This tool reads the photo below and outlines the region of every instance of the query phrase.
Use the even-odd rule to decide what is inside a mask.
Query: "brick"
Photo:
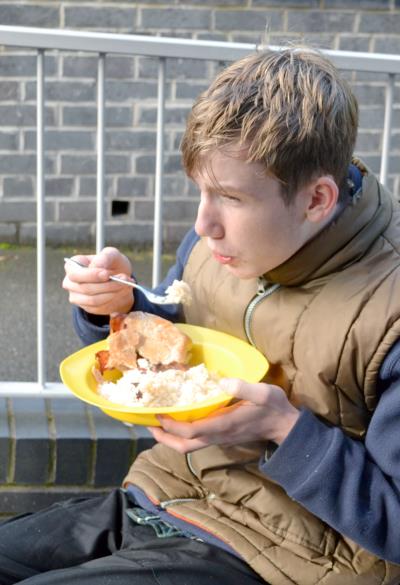
[[[123,56],[109,55],[106,59],[106,64],[105,73],[107,79],[127,79],[135,77],[135,59],[129,56]]]
[[[81,77],[90,77],[97,78],[98,64],[98,60],[97,56],[64,56],[62,66],[63,76],[72,78]],[[134,77],[135,71],[135,65],[134,58],[125,56],[107,55],[106,60],[105,76],[109,79],[124,79]]]
[[[210,31],[206,31],[208,32],[201,32],[195,35],[198,40],[221,41],[223,42],[228,40],[227,37],[227,33],[222,33]]]
[[[183,136],[183,129],[182,131],[178,131],[173,133],[171,136],[171,150],[178,151],[182,150],[181,149],[181,144]]]
[[[91,229],[92,224],[82,222],[78,223],[76,222],[72,224],[58,224],[51,223],[46,225],[46,242],[50,245],[71,245],[72,242],[75,245],[92,245],[94,242],[94,233]],[[20,231],[19,235],[20,241],[19,243],[23,245],[32,245],[36,243],[36,223],[22,223],[20,226]]]
[[[133,458],[134,450],[134,441],[130,428],[121,422],[106,415],[100,409],[94,408],[90,408],[91,414],[95,429],[96,441],[96,455],[94,484],[97,486],[119,486],[128,470]]]
[[[211,20],[211,11],[206,9],[197,9],[183,10],[179,8],[170,8],[167,10],[163,9],[143,8],[140,11],[140,26],[146,29],[169,29],[174,31],[180,29],[188,29],[192,30],[201,29],[209,29]]]
[[[4,55],[0,56],[0,77],[27,77],[31,78],[36,76],[36,65],[37,59],[35,55],[20,54],[18,55]],[[56,71],[56,63],[54,57],[47,56],[45,59],[45,75],[54,75]]]
[[[155,157],[148,155],[141,155],[136,157],[136,172],[144,174],[154,174],[155,170]],[[164,173],[175,173],[182,170],[182,164],[180,155],[171,155],[171,154],[164,157]]]
[[[180,174],[176,176],[165,176],[163,179],[163,191],[164,197],[184,197],[187,193],[187,184],[188,182],[186,178],[183,174]]]
[[[316,31],[329,33],[332,32],[340,32],[340,33],[353,31],[354,26],[355,14],[345,12],[325,12],[313,10],[301,12],[303,11],[292,10],[292,11],[288,12],[288,30],[293,30],[301,32],[312,32]]]
[[[219,31],[229,30],[230,31],[238,30],[243,31],[259,31],[264,32],[266,24],[268,24],[268,28],[275,31],[279,30],[283,30],[283,14],[281,11],[265,10],[243,10],[239,11],[219,10],[215,10],[215,28]]]
[[[90,201],[78,201],[60,202],[59,207],[59,222],[84,221],[95,221],[96,217],[96,203],[94,199]]]
[[[166,221],[172,220],[179,221],[193,221],[196,217],[198,205],[198,201],[189,201],[181,199],[177,201],[164,201],[163,208],[163,219]],[[135,201],[134,205],[135,207],[135,218],[139,220],[152,220],[154,213],[154,201]]]
[[[46,151],[75,151],[80,150],[93,151],[95,144],[95,136],[94,132],[69,130],[49,130],[45,132],[45,147]],[[25,150],[36,150],[36,131],[27,131],[25,134]]]
[[[134,30],[136,23],[136,8],[100,7],[96,6],[92,7],[83,7],[75,6],[66,6],[64,10],[65,26],[69,27],[105,29],[129,29]]]
[[[14,482],[24,484],[35,484],[46,483],[48,479],[50,458],[50,440],[47,417],[44,400],[40,398],[14,398],[12,401],[12,407],[15,423],[15,436],[16,440],[15,455],[15,469]]]
[[[46,101],[51,102],[94,102],[96,98],[96,91],[94,81],[83,81],[75,82],[62,80],[60,81],[48,81],[46,84],[45,95],[46,93]],[[26,85],[26,100],[36,100],[36,82],[28,82]]]
[[[351,4],[349,4],[348,0],[324,0],[324,8],[329,9],[336,9],[340,8],[347,9],[352,8],[353,10],[357,10],[361,11],[364,10],[376,9],[381,10],[386,10],[390,8],[390,0],[353,0]]]
[[[214,0],[185,0],[185,5],[191,6],[189,5],[209,6],[213,9],[217,3],[218,6],[236,6],[241,7],[243,4],[243,0],[218,0],[218,3]],[[253,0],[253,5],[255,1]]]
[[[18,105],[0,105],[0,124],[2,128],[7,127],[14,127],[27,126],[36,127],[36,106],[24,105],[16,104]],[[53,108],[47,107],[45,111],[46,113],[45,119],[46,125],[55,126],[55,112]]]
[[[143,151],[148,150],[154,150],[156,143],[156,132],[128,130],[126,131],[114,131],[106,133],[106,148],[110,150],[120,150],[127,151],[139,150]]]
[[[252,6],[257,7],[268,7],[291,8],[319,8],[320,4],[320,0],[252,0]]]
[[[2,241],[9,243],[17,243],[17,228],[16,224],[9,224],[0,222],[0,237]]]
[[[191,79],[208,78],[208,61],[191,59],[173,59],[167,58],[166,62],[165,73],[166,79],[175,81],[182,79],[186,80]],[[158,79],[158,59],[146,57],[138,57],[138,76],[146,79],[151,78]]]
[[[357,152],[363,152],[380,151],[381,147],[381,132],[364,132],[360,131],[357,138],[356,149]]]
[[[34,188],[33,181],[32,177],[24,176],[26,177],[15,176],[17,177],[5,177],[3,183],[3,190],[4,196],[17,196],[32,197],[34,193]]]
[[[84,176],[79,178],[79,183],[78,192],[79,196],[88,196],[95,197],[97,192],[97,181],[95,177],[88,177]],[[110,178],[106,178],[105,183],[105,191],[106,195],[111,195],[114,191],[113,182]]]
[[[144,177],[118,177],[117,182],[116,197],[142,197],[146,196],[150,194],[149,187],[149,180]]]
[[[141,245],[151,243],[153,240],[153,223],[137,223],[133,226],[130,224],[124,224],[123,222],[114,220],[112,223],[107,223],[105,227],[105,237],[108,245],[120,246],[121,245],[131,245],[136,244]]]
[[[163,240],[170,246],[178,245],[181,241],[185,235],[192,226],[192,222],[183,222],[179,224],[176,223],[166,224],[163,227]]]
[[[191,110],[191,107],[173,107],[169,106],[165,108],[164,115],[164,124],[173,124],[184,125]],[[157,109],[149,107],[142,107],[139,109],[138,124],[155,124],[157,121]]]
[[[33,201],[0,201],[0,216],[2,221],[14,221],[18,222],[29,221],[35,218],[36,210],[36,203]]]
[[[96,175],[96,158],[92,156],[85,156],[85,157],[66,154],[61,156],[61,173],[66,175],[73,174],[89,174]],[[106,158],[106,173],[125,173],[130,171],[130,161],[126,156],[118,155],[108,155]]]
[[[360,105],[366,105],[364,106],[382,104],[384,103],[385,87],[367,85],[363,84],[352,85],[352,90],[358,101]]]
[[[83,489],[83,487],[73,488],[51,488],[47,487],[35,488],[31,487],[27,488],[4,487],[0,487],[0,514],[16,515],[31,512],[35,512],[46,508],[55,503],[79,497],[96,497],[104,494],[105,490],[97,490],[90,488]]]
[[[0,101],[16,101],[20,99],[20,86],[19,82],[15,81],[8,80],[7,83],[0,84]]]
[[[14,175],[15,174],[35,174],[36,170],[36,155],[22,154],[19,152],[14,154],[3,154],[0,158],[0,174]],[[46,172],[54,172],[54,163],[50,158],[46,158]]]
[[[4,132],[0,131],[0,150],[17,150],[18,146],[18,134],[15,132]]]
[[[359,110],[359,124],[360,128],[369,129],[382,129],[383,126],[384,116],[383,108],[371,108],[361,107]]]
[[[352,35],[339,35],[339,45],[338,49],[340,50],[347,51],[368,52],[370,43],[370,37],[368,36],[362,37],[356,36]]]
[[[58,176],[54,177],[46,178],[45,183],[45,191],[47,196],[70,196],[74,194],[75,179],[72,177],[61,177]]]
[[[124,82],[119,80],[112,82],[106,82],[106,88],[105,88],[107,100],[114,102],[122,102],[150,98],[157,98],[157,84],[153,82],[144,81],[126,81]],[[156,74],[153,75],[155,78]]]
[[[80,126],[97,127],[97,110],[95,106],[63,106],[63,126]],[[105,122],[106,128],[115,127],[132,127],[132,110],[128,107],[108,107],[106,109]]]
[[[25,3],[22,5],[17,5],[14,3],[0,5],[0,22],[4,25],[16,25],[38,27],[60,27],[60,9],[58,6],[32,5],[30,6]]]
[[[393,151],[399,151],[400,149],[400,133],[395,133],[397,134],[392,134],[391,139],[391,146]]]
[[[383,37],[376,37],[374,47],[375,52],[385,53],[398,55],[400,52],[400,39],[397,35],[396,37],[385,36]]]
[[[391,34],[399,34],[400,26],[400,13],[382,13],[373,12],[371,13],[363,12],[360,17],[359,32],[364,33],[371,33],[375,34],[382,33],[386,35]]]
[[[373,155],[365,154],[361,157],[365,163],[375,174],[379,175],[381,162],[381,158],[380,154],[378,155]],[[400,155],[393,155],[389,157],[389,168],[388,170],[389,174],[393,174],[398,173],[398,169],[400,168]]]
[[[208,88],[208,84],[200,82],[194,82],[188,83],[183,81],[176,83],[175,98],[178,99],[187,99],[191,101],[195,99],[204,91]]]
[[[5,483],[8,477],[11,452],[11,444],[10,431],[8,419],[8,409],[7,400],[4,398],[0,398],[0,483]]]
[[[93,443],[88,422],[85,405],[77,400],[56,399],[52,399],[51,404],[51,410],[54,421],[56,436],[56,463],[55,484],[78,485],[88,484],[91,478],[93,462]]]

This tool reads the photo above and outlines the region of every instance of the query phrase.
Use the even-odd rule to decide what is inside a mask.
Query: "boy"
[[[194,299],[190,307],[151,307],[141,295],[107,279],[111,273],[129,278],[132,271],[127,257],[109,247],[96,256],[77,258],[90,267],[82,270],[67,263],[63,288],[69,291],[77,331],[86,344],[107,336],[108,315],[114,311],[143,310],[221,330],[248,340],[265,354],[272,365],[267,382],[256,384],[226,379],[226,390],[241,400],[210,418],[185,424],[161,417],[161,427],[150,429],[158,444],[135,460],[121,489],[104,499],[74,502],[0,527],[0,567],[5,566],[3,582],[50,583],[184,583],[357,584],[399,583],[400,575],[397,518],[400,507],[399,427],[400,305],[395,289],[399,279],[399,211],[396,203],[361,162],[352,159],[357,129],[357,104],[350,90],[330,62],[315,51],[295,48],[251,55],[224,70],[194,105],[182,144],[184,168],[200,188],[200,202],[195,226],[178,249],[177,262],[159,289],[163,291],[173,278],[182,278],[190,285]],[[163,539],[153,538],[151,523],[164,533],[176,535]],[[35,533],[35,562],[28,545]]]

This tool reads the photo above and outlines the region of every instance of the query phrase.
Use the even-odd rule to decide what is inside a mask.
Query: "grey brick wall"
[[[171,0],[150,0],[134,2],[130,0],[95,0],[84,2],[52,0],[0,0],[0,24],[17,25],[156,35],[244,42],[265,42],[265,26],[269,30],[267,40],[273,44],[302,40],[324,48],[389,53],[400,53],[400,2],[396,0]],[[95,201],[96,56],[70,52],[49,52],[46,57],[47,189],[47,235],[49,243],[60,244],[69,243],[93,245],[95,231]],[[124,56],[108,56],[106,63],[107,126],[106,237],[109,244],[146,244],[152,240],[152,217],[154,185],[157,64],[155,59]],[[31,243],[35,240],[35,57],[32,51],[9,48],[0,50],[0,241]],[[197,195],[182,173],[179,152],[179,143],[191,102],[207,85],[219,65],[196,60],[167,60],[166,112],[165,211],[164,239],[174,245],[195,218]],[[384,100],[384,75],[347,74],[360,102],[361,126],[356,151],[378,173]],[[396,82],[389,184],[396,196],[400,198],[400,80]],[[119,201],[124,202],[124,212],[120,213]]]
[[[16,398],[12,399],[0,398],[0,520],[21,513],[37,510],[60,500],[83,495],[91,496],[105,492],[112,487],[119,486],[135,456],[152,445],[154,441],[145,427],[130,427],[105,415],[99,410],[72,399]]]

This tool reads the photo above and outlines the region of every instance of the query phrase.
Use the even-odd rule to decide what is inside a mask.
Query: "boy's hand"
[[[78,255],[74,258],[89,268],[80,267],[70,262],[65,263],[65,276],[62,284],[63,288],[69,292],[69,302],[80,307],[89,313],[99,315],[108,315],[114,312],[129,312],[133,306],[134,300],[132,289],[122,284],[108,280],[110,275],[116,275],[127,280],[131,280],[132,267],[129,259],[115,248],[106,246],[98,255]]]
[[[226,392],[241,400],[230,406],[221,409],[206,418],[190,423],[176,421],[166,416],[158,416],[162,427],[153,427],[149,429],[156,440],[182,453],[193,451],[212,444],[236,444],[253,441],[270,440],[280,444],[287,436],[299,417],[299,411],[290,404],[284,391],[278,386],[262,383],[251,384],[237,379],[226,379],[222,381]]]

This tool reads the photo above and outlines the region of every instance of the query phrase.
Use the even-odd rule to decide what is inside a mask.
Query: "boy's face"
[[[201,195],[195,227],[197,234],[207,239],[209,247],[216,261],[224,265],[233,274],[239,278],[246,279],[260,276],[280,265],[295,253],[314,233],[315,228],[307,219],[306,210],[308,198],[306,189],[299,191],[290,205],[286,205],[280,194],[280,185],[277,180],[267,175],[261,163],[247,162],[239,158],[226,155],[219,151],[213,151],[206,159],[203,166],[193,177],[200,190]]]

